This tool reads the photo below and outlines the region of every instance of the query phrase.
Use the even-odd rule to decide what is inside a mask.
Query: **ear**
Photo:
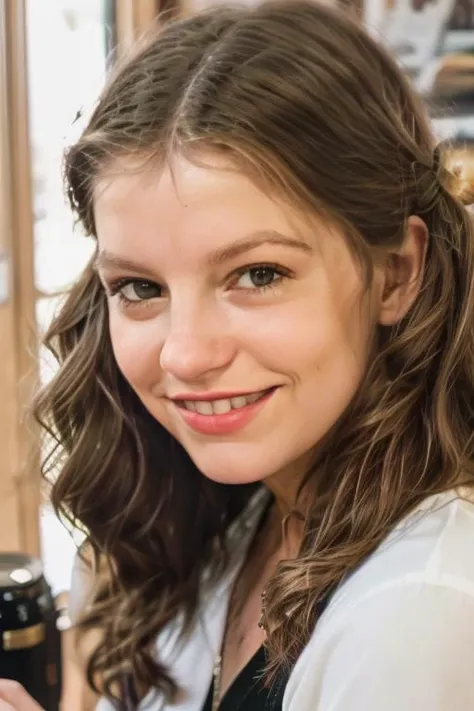
[[[424,221],[416,216],[410,216],[407,222],[404,240],[399,248],[390,252],[382,268],[381,301],[380,299],[378,324],[389,326],[394,325],[403,319],[413,304],[419,293],[423,279],[424,269],[429,236],[427,227]]]

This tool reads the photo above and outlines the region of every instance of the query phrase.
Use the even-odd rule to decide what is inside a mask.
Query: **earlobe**
[[[411,216],[407,222],[404,240],[401,246],[388,254],[383,269],[383,282],[378,321],[380,325],[393,326],[404,318],[417,298],[422,284],[429,236],[427,227],[424,221],[416,216]]]

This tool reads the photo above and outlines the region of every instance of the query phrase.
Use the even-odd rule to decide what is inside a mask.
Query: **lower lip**
[[[183,407],[177,407],[180,414],[186,423],[194,430],[201,434],[210,435],[221,435],[232,434],[246,427],[259,412],[269,400],[275,392],[276,388],[271,390],[256,402],[223,414],[205,415],[192,411],[188,410]]]

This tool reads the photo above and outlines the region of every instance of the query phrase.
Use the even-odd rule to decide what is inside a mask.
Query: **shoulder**
[[[363,601],[316,641],[317,635],[304,652],[289,680],[284,707],[284,711],[381,711],[471,711],[474,707],[474,684],[472,680],[472,655],[474,648],[474,596],[456,588],[439,586],[428,583],[411,583],[398,587],[391,587]]]
[[[322,618],[290,677],[284,707],[285,711],[372,711],[425,711],[467,711],[474,708],[474,687],[470,660],[474,649],[474,505],[457,497],[444,496],[430,502],[396,529],[382,546],[342,587]]]
[[[456,491],[450,491],[430,498],[397,525],[380,546],[340,588],[335,595],[328,613],[346,612],[367,597],[371,597],[393,587],[399,588],[410,583],[423,583],[459,587],[474,595],[474,501],[462,496]]]

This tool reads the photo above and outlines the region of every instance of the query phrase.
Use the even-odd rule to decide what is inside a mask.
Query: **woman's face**
[[[291,474],[298,462],[306,459],[349,404],[364,373],[375,324],[373,298],[364,287],[361,272],[340,233],[320,220],[302,214],[261,191],[250,179],[214,158],[213,168],[200,167],[177,158],[171,171],[140,173],[131,162],[118,164],[96,186],[95,213],[99,248],[98,271],[108,293],[111,339],[118,366],[148,411],[180,442],[205,476],[224,483],[247,483]]]

